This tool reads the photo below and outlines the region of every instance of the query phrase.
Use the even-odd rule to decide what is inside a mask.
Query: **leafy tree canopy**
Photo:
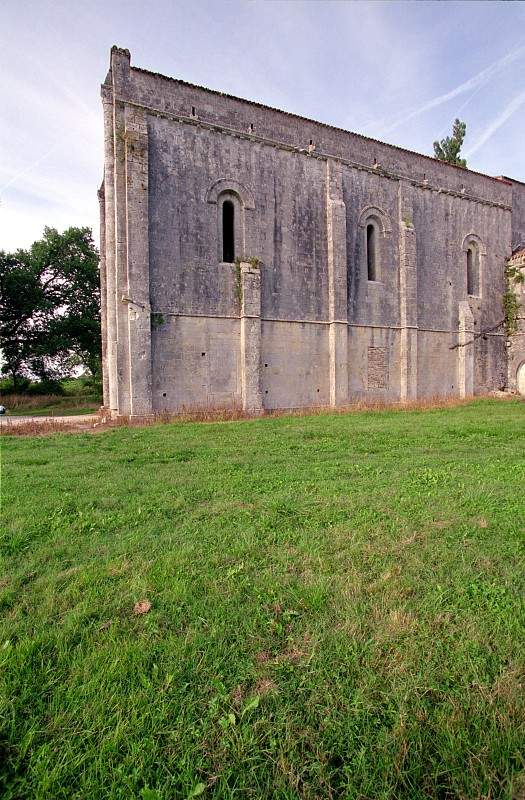
[[[467,164],[466,159],[460,157],[460,152],[466,133],[466,123],[456,118],[453,125],[452,136],[433,143],[435,157],[440,160],[466,168]]]
[[[30,249],[8,253],[0,250],[0,335],[3,359],[3,372],[12,376],[14,383],[22,376],[36,376],[44,381],[55,381],[69,376],[76,365],[85,364],[94,376],[100,372],[100,299],[98,265],[99,257],[93,242],[90,228],[72,227],[60,234],[56,229],[46,227],[42,239],[33,243]]]

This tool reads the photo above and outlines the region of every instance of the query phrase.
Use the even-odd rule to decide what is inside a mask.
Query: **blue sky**
[[[464,152],[472,169],[494,175],[507,174],[525,182],[524,116],[525,112],[525,2],[315,2],[269,0],[161,1],[3,0],[0,7],[0,249],[24,248],[41,235],[44,226],[90,225],[98,236],[98,207],[96,192],[102,176],[102,128],[100,86],[107,71],[112,43],[131,50],[132,64],[271,105],[432,155],[432,141],[449,133],[454,118],[458,115],[468,123]]]

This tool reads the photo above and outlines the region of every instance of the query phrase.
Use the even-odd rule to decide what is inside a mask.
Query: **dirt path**
[[[75,425],[77,426],[84,425],[90,426],[98,420],[98,416],[94,414],[64,415],[29,415],[22,415],[12,416],[4,415],[0,416],[0,426],[9,426],[14,427],[30,423],[34,424],[45,423],[51,423]]]

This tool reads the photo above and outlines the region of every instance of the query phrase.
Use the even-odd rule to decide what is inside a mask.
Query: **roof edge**
[[[525,186],[525,181],[524,181],[506,176],[498,176],[498,179],[502,181],[502,182],[506,182],[512,185],[517,183],[518,184]]]
[[[305,122],[352,136],[366,141],[375,143],[399,152],[408,153],[455,170],[476,175],[489,180],[510,185],[514,182],[522,182],[505,176],[493,176],[437,159],[432,156],[402,147],[336,126],[258,102],[196,84],[139,67],[131,66],[131,70],[206,92],[211,94],[240,102],[250,106],[275,112]]]

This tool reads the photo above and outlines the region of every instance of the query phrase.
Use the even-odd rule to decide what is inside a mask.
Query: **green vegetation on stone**
[[[5,439],[0,584],[0,794],[4,800],[131,798],[173,800],[192,797],[221,798],[425,800],[431,798],[511,800],[522,796],[525,786],[525,548],[525,404],[482,400],[448,410],[394,411],[114,429],[104,433]],[[144,599],[152,604],[148,613],[133,614],[134,605]]]

